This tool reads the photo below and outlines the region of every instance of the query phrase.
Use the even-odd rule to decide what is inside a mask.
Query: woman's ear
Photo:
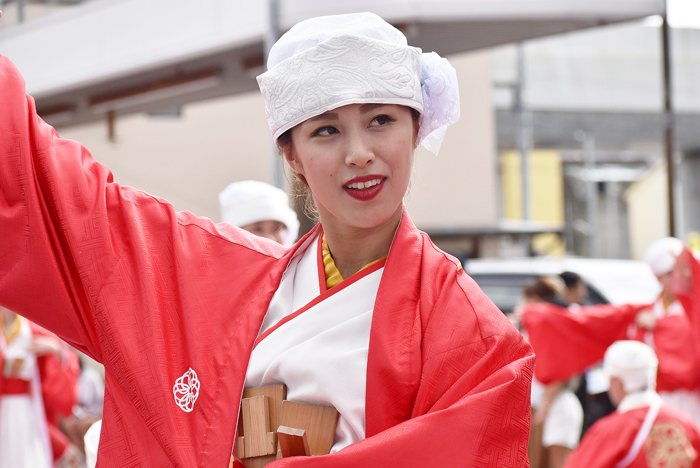
[[[420,123],[418,118],[414,118],[413,120],[414,130],[413,134],[414,136],[413,147],[414,145],[414,151],[416,150],[419,145],[418,136],[420,128]]]
[[[297,158],[292,143],[279,148],[281,151],[285,159],[293,171],[303,178],[304,174],[303,167],[299,162]]]

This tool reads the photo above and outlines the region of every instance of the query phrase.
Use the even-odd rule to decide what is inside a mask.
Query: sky
[[[700,28],[700,0],[667,0],[668,4],[668,17],[669,23],[672,27],[683,28]]]

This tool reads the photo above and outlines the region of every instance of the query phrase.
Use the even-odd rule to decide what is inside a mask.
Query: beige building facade
[[[218,193],[231,182],[252,179],[273,183],[273,148],[265,117],[263,101],[258,91],[230,97],[192,103],[182,107],[179,116],[159,116],[141,113],[116,118],[114,140],[110,140],[106,121],[60,128],[60,136],[80,141],[95,158],[111,169],[117,182],[138,188],[170,201],[177,211],[186,210],[219,222]],[[491,79],[487,53],[468,53],[448,57],[458,73],[461,98],[461,120],[450,128],[438,156],[419,148],[416,152],[413,181],[406,202],[414,222],[425,229],[458,228],[495,225],[498,219],[495,147],[495,125],[491,96]]]

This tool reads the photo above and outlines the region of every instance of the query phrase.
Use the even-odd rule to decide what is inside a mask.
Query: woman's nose
[[[347,143],[345,161],[348,166],[354,165],[361,168],[366,166],[374,161],[375,157],[372,147],[366,139],[362,135],[353,133],[347,136]]]

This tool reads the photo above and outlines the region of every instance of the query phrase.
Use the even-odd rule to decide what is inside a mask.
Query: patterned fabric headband
[[[418,141],[437,155],[448,125],[459,120],[459,95],[455,70],[446,59],[440,58],[436,53],[424,54],[418,49],[407,45],[406,36],[372,12],[313,18],[297,24],[272,47],[268,61],[268,71],[256,77],[265,102],[269,127],[275,140],[286,131],[312,117],[348,104],[381,103],[404,105],[415,109],[421,113]]]

